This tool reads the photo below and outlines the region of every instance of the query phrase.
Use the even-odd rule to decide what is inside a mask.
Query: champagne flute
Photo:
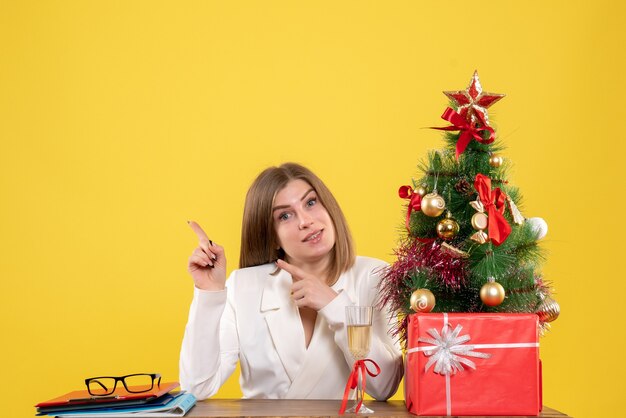
[[[356,361],[365,359],[370,350],[371,330],[373,311],[373,306],[346,306],[346,321],[348,337],[348,346],[352,355]],[[364,399],[364,393],[359,376],[357,374],[356,403],[346,411],[347,413],[370,414],[374,411],[362,404],[357,413],[356,406]],[[366,378],[367,373],[364,373],[363,379]]]

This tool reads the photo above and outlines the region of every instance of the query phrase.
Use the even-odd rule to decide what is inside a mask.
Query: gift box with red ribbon
[[[405,400],[407,408],[412,414],[429,416],[474,415],[539,415],[542,406],[541,389],[541,367],[539,358],[538,327],[538,317],[534,314],[431,313],[425,314],[418,313],[409,316],[406,360],[405,365]]]

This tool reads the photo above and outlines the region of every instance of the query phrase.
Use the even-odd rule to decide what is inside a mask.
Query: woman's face
[[[317,198],[317,194],[311,185],[300,179],[292,180],[282,189],[276,195],[273,206],[273,221],[279,244],[286,254],[290,263],[297,265],[318,262],[329,256],[335,242],[335,230],[330,216],[325,208]]]

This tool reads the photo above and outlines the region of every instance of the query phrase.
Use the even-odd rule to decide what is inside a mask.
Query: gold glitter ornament
[[[460,227],[458,223],[452,217],[451,213],[448,211],[446,218],[438,222],[436,227],[437,235],[444,240],[448,240],[453,238],[459,233]]]
[[[489,159],[489,163],[492,167],[496,168],[500,167],[503,163],[503,157],[499,155],[495,154],[492,154]]]
[[[440,195],[435,192],[433,192],[423,196],[421,202],[421,211],[426,215],[430,217],[437,217],[441,215],[445,209],[445,203],[444,199]]]
[[[497,283],[493,277],[489,277],[488,282],[483,285],[480,291],[480,298],[484,304],[491,307],[500,305],[503,301],[505,297],[505,289],[498,283]]]
[[[538,315],[540,322],[551,322],[557,319],[560,313],[560,307],[558,303],[554,300],[548,296],[545,296],[539,306],[536,313]]]
[[[431,312],[435,305],[435,296],[430,290],[422,288],[423,289],[418,289],[413,292],[410,298],[410,305],[412,310],[416,312],[422,313],[426,313]]]

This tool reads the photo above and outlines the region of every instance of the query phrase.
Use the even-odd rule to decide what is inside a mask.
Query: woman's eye
[[[312,198],[307,201],[307,206],[312,206],[316,204],[317,200],[316,198]]]
[[[289,213],[281,213],[279,216],[279,220],[283,221],[289,219]]]

